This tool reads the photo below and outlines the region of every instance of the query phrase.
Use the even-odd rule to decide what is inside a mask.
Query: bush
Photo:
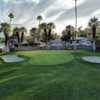
[[[88,36],[84,33],[80,33],[80,37],[86,37]]]
[[[34,44],[33,37],[32,36],[28,36],[27,38],[26,36],[26,39],[29,45],[33,45]]]

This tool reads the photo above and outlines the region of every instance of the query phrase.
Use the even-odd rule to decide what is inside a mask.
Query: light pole
[[[74,50],[78,49],[77,48],[76,40],[77,28],[77,0],[73,0],[75,1],[75,25],[74,38]]]
[[[77,0],[75,0],[75,38],[76,40],[77,28]]]

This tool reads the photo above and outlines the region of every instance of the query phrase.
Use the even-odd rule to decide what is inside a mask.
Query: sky
[[[42,15],[43,17],[43,22],[54,22],[56,25],[56,31],[60,33],[64,28],[65,26],[70,24],[74,26],[75,24],[75,10],[74,6],[75,4],[74,0],[0,0],[0,22],[8,22],[9,20],[8,15],[9,13],[13,13],[15,17],[12,23],[13,24],[16,26],[17,25],[24,26],[28,28],[35,27],[37,27],[38,22],[37,22],[36,18],[38,15]],[[100,0],[77,0],[78,16],[78,26],[86,27],[88,22],[90,18],[96,16],[94,17],[100,18]]]

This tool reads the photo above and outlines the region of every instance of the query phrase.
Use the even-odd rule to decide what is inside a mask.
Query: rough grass
[[[98,64],[93,64],[85,62],[81,60],[81,57],[87,55],[92,55],[92,53],[88,51],[40,51],[32,51],[28,52],[16,52],[17,55],[24,56],[28,59],[27,60],[23,62],[19,63],[8,64],[1,61],[0,62],[0,100],[100,100],[100,65]],[[100,53],[96,53],[96,55],[100,55]]]

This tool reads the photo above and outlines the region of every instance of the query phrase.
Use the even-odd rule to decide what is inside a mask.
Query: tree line
[[[100,30],[100,26],[98,18],[94,17],[89,20],[88,25],[83,31],[82,27],[79,27],[77,30],[77,32],[74,31],[76,31],[75,27],[74,27],[71,25],[67,25],[63,31],[62,32],[62,36],[60,37],[57,33],[53,34],[53,29],[57,28],[56,27],[55,23],[53,22],[45,23],[47,22],[42,22],[43,18],[41,15],[37,16],[38,26],[39,27],[33,27],[29,30],[30,36],[34,43],[36,41],[41,41],[46,43],[51,40],[55,39],[60,38],[64,41],[70,40],[70,38],[74,39],[78,36],[86,36],[84,37],[92,36],[92,34],[91,34],[93,30],[94,26],[96,30],[97,35],[96,33],[96,36],[99,37]],[[9,42],[11,30],[13,34],[12,35],[12,36],[17,38],[18,42],[18,47],[20,47],[20,45],[24,40],[25,34],[27,33],[27,29],[24,27],[16,27],[12,29],[12,21],[14,18],[15,17],[13,13],[11,13],[8,15],[9,19],[9,23],[7,23],[5,22],[0,24],[1,25],[0,32],[1,30],[4,34],[5,38],[5,45],[8,46],[9,46]],[[76,33],[78,34],[75,34]]]

